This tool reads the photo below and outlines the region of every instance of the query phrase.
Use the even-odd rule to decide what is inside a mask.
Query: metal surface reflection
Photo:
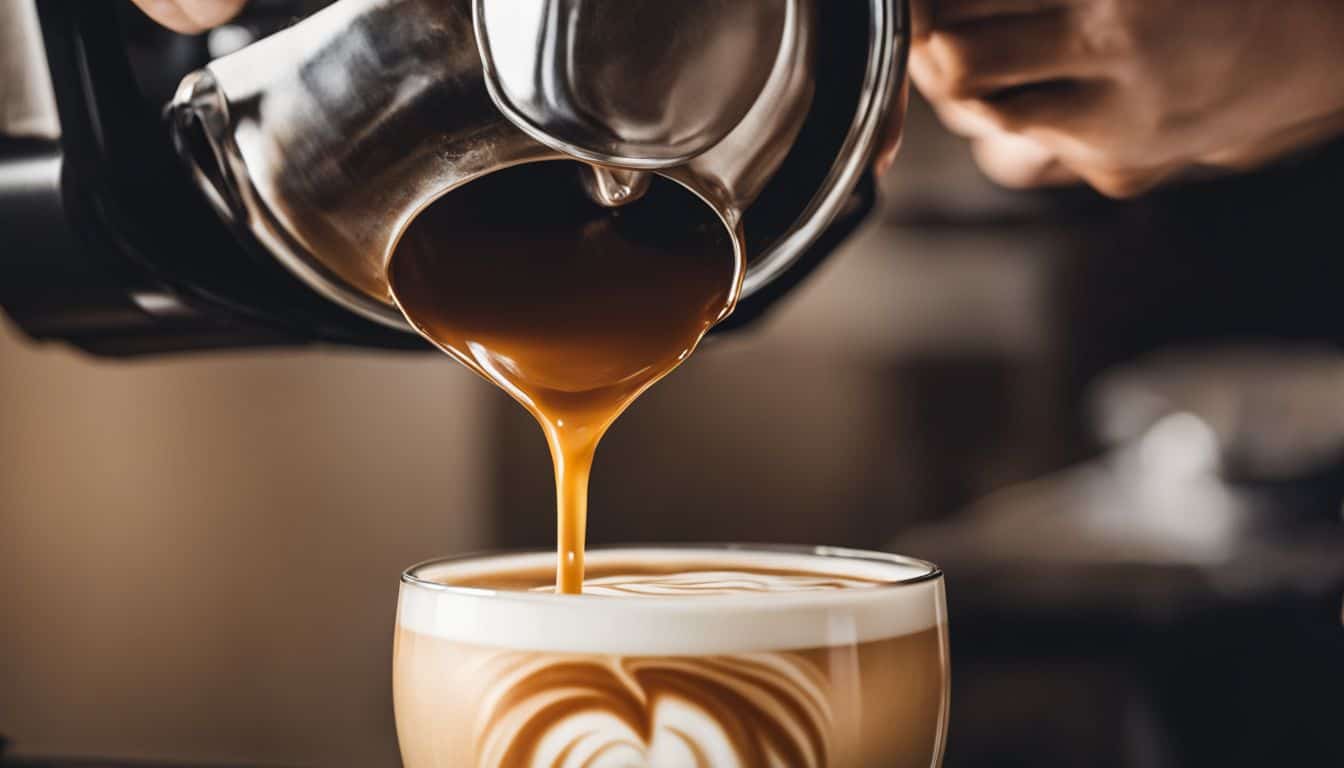
[[[505,167],[563,158],[599,163],[574,190],[613,208],[639,199],[646,184],[640,173],[652,167],[696,192],[732,223],[746,218],[751,241],[746,293],[754,292],[800,257],[841,213],[875,152],[878,130],[892,110],[901,110],[907,10],[902,0],[870,0],[865,9],[822,9],[811,0],[764,0],[752,3],[641,4],[613,13],[600,2],[512,4],[507,16],[472,7],[470,0],[341,0],[300,23],[224,58],[185,79],[170,108],[178,146],[219,212],[325,297],[385,325],[406,328],[390,299],[383,268],[400,235],[421,210],[461,185]],[[858,68],[817,54],[820,30],[831,48],[865,51]],[[824,145],[796,146],[808,122],[835,123]],[[776,176],[804,194],[779,194],[755,205]],[[833,98],[814,98],[819,84],[853,96],[839,110]],[[675,30],[663,47],[651,46],[651,28]],[[560,56],[548,43],[582,47],[582,56]],[[523,45],[540,34],[548,45]]]
[[[529,0],[506,3],[475,1],[476,29],[490,92],[503,112],[532,137],[560,152],[599,163],[651,169],[681,165],[718,144],[742,121],[770,79],[775,60],[806,53],[797,49],[800,5],[796,0],[685,0],[673,4],[657,0]]]

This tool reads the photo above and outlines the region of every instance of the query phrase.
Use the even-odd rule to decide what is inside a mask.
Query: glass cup
[[[402,576],[394,649],[394,693],[398,734],[405,768],[692,768],[874,768],[927,768],[941,765],[947,724],[949,667],[943,573],[930,563],[894,555],[841,549],[723,546],[591,549],[585,595],[553,594],[553,552],[472,556],[422,563]]]

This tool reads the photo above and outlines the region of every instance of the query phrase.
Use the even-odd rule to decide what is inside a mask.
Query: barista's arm
[[[176,31],[186,33],[199,33],[229,20],[246,4],[247,0],[133,0],[145,13],[158,22]]]
[[[915,0],[918,9],[911,69],[914,81],[950,127],[973,140],[977,159],[990,177],[1014,187],[1083,181],[1115,197],[1138,194],[1166,180],[1197,169],[1242,170],[1257,167],[1288,154],[1344,135],[1344,1],[1326,0]]]

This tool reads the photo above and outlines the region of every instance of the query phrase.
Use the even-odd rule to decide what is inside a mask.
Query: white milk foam
[[[628,563],[632,568],[687,564],[686,572],[653,577],[595,579],[590,594],[563,595],[443,586],[442,581],[465,585],[488,574],[553,567],[553,553],[496,556],[428,564],[411,569],[412,580],[403,580],[397,617],[401,628],[459,643],[522,650],[631,656],[729,654],[840,646],[898,637],[946,624],[943,579],[927,566],[914,561],[852,559],[846,550],[819,550],[819,554],[751,550],[634,548],[593,550],[586,559],[593,570]],[[803,577],[753,573],[757,570],[805,572]],[[838,584],[844,588],[820,588],[818,583]]]

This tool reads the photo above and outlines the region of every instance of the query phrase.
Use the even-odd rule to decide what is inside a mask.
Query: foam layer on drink
[[[532,581],[554,564],[549,555],[542,553],[459,560],[412,568],[403,584],[398,619],[402,629],[454,642],[519,650],[626,655],[691,655],[740,653],[850,645],[912,634],[945,624],[937,569],[914,560],[855,559],[786,552],[679,549],[616,549],[593,552],[588,563],[594,576],[582,595],[538,594]]]

